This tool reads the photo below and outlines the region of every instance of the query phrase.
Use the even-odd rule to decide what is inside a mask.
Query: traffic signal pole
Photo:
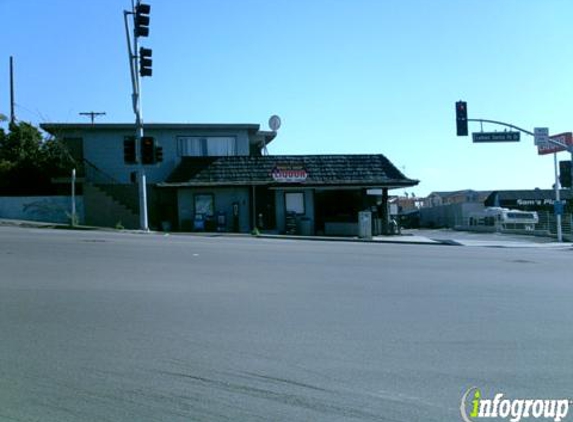
[[[136,90],[134,93],[134,110],[136,118],[136,155],[139,165],[138,179],[139,191],[140,223],[140,230],[149,231],[148,223],[147,204],[146,179],[145,169],[142,158],[142,150],[141,146],[144,133],[141,104],[141,83],[139,71],[135,72],[135,82]],[[138,41],[138,37],[134,35],[134,51],[139,52]],[[138,68],[138,60],[135,55],[133,59],[136,70]]]
[[[141,3],[137,0],[137,4],[132,0],[132,11],[124,11],[124,17],[130,66],[130,70],[132,85],[132,104],[135,116],[135,124],[136,128],[135,143],[136,160],[138,164],[138,180],[139,198],[140,220],[140,229],[144,231],[149,231],[148,222],[147,203],[146,180],[145,168],[143,164],[141,149],[142,140],[144,133],[141,104],[141,85],[138,58],[137,53],[139,50],[138,36],[135,24],[134,23],[133,45],[133,49],[130,40],[130,34],[128,20],[129,15],[135,16],[136,12],[136,8]]]
[[[504,126],[535,137],[535,133],[508,123],[493,120],[483,119],[471,119],[467,118],[467,103],[459,101],[456,105],[457,133],[458,136],[468,136],[467,122],[489,123]],[[554,182],[555,198],[556,203],[560,203],[560,183],[557,162],[557,154],[554,152],[555,184]],[[548,137],[547,141],[564,149],[571,153],[573,164],[573,145],[568,145]],[[562,233],[562,227],[561,214],[556,213],[557,238],[558,242],[562,242],[563,238]],[[571,175],[573,181],[573,166],[572,164]],[[460,114],[462,122],[460,126]]]

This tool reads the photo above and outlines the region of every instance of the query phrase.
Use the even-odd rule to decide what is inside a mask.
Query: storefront
[[[238,232],[249,232],[255,227],[262,231],[310,235],[316,234],[333,235],[355,235],[357,228],[358,211],[371,210],[383,221],[388,221],[387,203],[389,190],[414,186],[419,181],[406,178],[384,155],[315,155],[311,156],[276,156],[186,157],[165,182],[156,184],[161,196],[172,198],[162,206],[173,207],[177,212],[168,217],[170,226],[185,231],[200,230]],[[372,188],[380,189],[383,194],[379,197],[368,195],[367,191]]]

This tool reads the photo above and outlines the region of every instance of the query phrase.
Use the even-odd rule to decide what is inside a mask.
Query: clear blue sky
[[[145,122],[260,123],[266,129],[269,115],[279,114],[284,123],[270,149],[271,154],[383,153],[410,177],[422,180],[412,191],[421,196],[436,190],[478,189],[551,188],[553,181],[553,156],[538,156],[531,137],[524,136],[519,144],[471,144],[471,138],[455,137],[454,101],[467,100],[470,117],[507,121],[530,130],[537,126],[549,126],[551,134],[573,130],[573,1],[565,0],[148,0],[152,7],[150,36],[142,44],[153,49],[153,77],[143,80],[143,109]],[[105,111],[107,115],[98,122],[131,122],[130,85],[122,11],[130,7],[131,0],[0,0],[0,113],[9,114],[8,56],[15,59],[17,118],[37,124],[44,122],[87,122],[78,112]],[[479,131],[479,125],[472,124],[469,131]],[[504,130],[490,125],[483,130]]]

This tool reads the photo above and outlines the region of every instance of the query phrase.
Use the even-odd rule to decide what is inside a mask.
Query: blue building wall
[[[223,212],[226,218],[226,231],[230,232],[233,231],[233,204],[237,203],[239,207],[239,231],[244,233],[250,231],[251,224],[250,219],[250,212],[251,208],[249,187],[236,187],[234,188],[184,188],[178,189],[177,194],[179,225],[180,229],[187,231],[192,230],[195,216],[195,195],[209,194],[213,195],[214,203],[214,213]]]
[[[127,130],[99,130],[85,131],[81,133],[66,133],[64,137],[74,137],[74,135],[83,139],[83,149],[84,157],[104,173],[120,183],[130,183],[130,174],[138,169],[138,165],[126,164],[124,160],[124,137],[133,136],[133,131]],[[181,156],[178,155],[177,144],[179,137],[208,137],[219,136],[236,138],[237,146],[237,155],[249,155],[249,136],[247,130],[228,131],[210,130],[195,131],[191,130],[146,130],[145,135],[154,137],[157,145],[163,147],[163,162],[146,166],[147,183],[157,183],[163,181],[169,176],[181,161]],[[104,184],[106,176],[93,169],[87,168],[88,179]]]

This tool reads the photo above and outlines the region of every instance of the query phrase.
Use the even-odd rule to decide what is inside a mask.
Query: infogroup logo
[[[497,418],[498,420],[507,419],[511,422],[519,422],[523,419],[544,420],[559,422],[568,415],[570,405],[573,403],[570,399],[512,399],[504,398],[504,393],[495,393],[492,399],[486,399],[482,397],[481,390],[477,387],[471,387],[463,394],[460,407],[461,416],[464,422],[475,422],[481,419],[493,418]]]

